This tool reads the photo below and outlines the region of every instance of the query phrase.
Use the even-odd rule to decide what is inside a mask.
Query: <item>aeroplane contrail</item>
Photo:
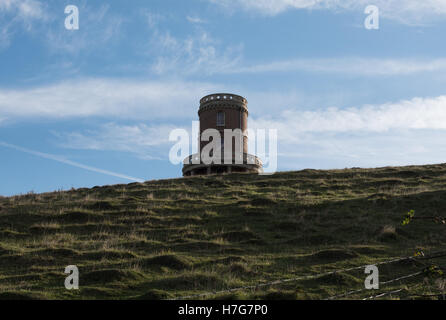
[[[56,155],[45,153],[40,152],[32,150],[11,144],[0,141],[0,146],[6,147],[37,156],[43,158],[52,160],[83,169],[94,172],[125,179],[128,180],[142,183],[145,180],[129,176],[93,167],[72,161]]]

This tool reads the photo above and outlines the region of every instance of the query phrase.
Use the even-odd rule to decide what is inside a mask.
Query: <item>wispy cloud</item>
[[[53,133],[58,137],[60,147],[67,148],[89,150],[112,151],[129,152],[134,154],[139,158],[147,160],[161,159],[165,159],[167,154],[166,149],[170,146],[169,137],[170,131],[178,127],[171,125],[162,124],[149,126],[145,124],[121,125],[114,123],[107,123],[94,130],[87,130],[83,132]]]
[[[122,25],[125,19],[117,13],[110,11],[110,4],[103,4],[96,7],[88,6],[85,4],[79,5],[79,9],[82,14],[80,21],[80,28],[75,32],[71,32],[66,30],[61,23],[64,17],[63,12],[56,11],[59,7],[50,6],[50,3],[36,0],[0,0],[0,48],[4,48],[8,47],[15,34],[24,31],[36,37],[54,53],[62,53],[77,54],[81,52],[84,54],[113,41],[118,41]]]
[[[143,179],[133,177],[118,173],[98,168],[86,165],[66,159],[66,158],[56,155],[40,152],[18,146],[0,141],[0,146],[16,150],[22,152],[34,155],[35,156],[47,159],[52,160],[72,166],[90,171],[107,175],[127,180],[131,181],[140,182],[144,182]]]
[[[294,72],[299,71],[303,72],[343,74],[363,76],[387,76],[406,75],[427,72],[442,72],[446,71],[446,58],[432,59],[408,59],[404,58],[398,59],[347,57],[343,58],[311,59],[298,59],[275,61],[263,64],[251,65],[241,65],[237,68],[232,68],[224,71],[228,73],[256,73],[279,72]]]
[[[93,7],[85,5],[79,7],[80,12],[82,12],[79,29],[74,32],[67,31],[65,28],[57,27],[52,25],[45,29],[46,42],[50,50],[54,53],[68,53],[73,55],[89,53],[110,43],[116,42],[117,43],[120,39],[121,30],[125,20],[122,16],[111,11],[109,4],[103,4],[98,7]]]
[[[268,73],[285,73],[296,72],[317,73],[372,77],[381,76],[400,76],[424,73],[444,73],[446,69],[446,58],[378,58],[354,57],[322,58],[318,59],[300,58],[285,60],[279,60],[254,64],[242,60],[242,46],[238,49],[233,48],[225,52],[223,56],[219,56],[217,49],[212,46],[208,47],[202,47],[192,40],[181,42],[167,33],[158,40],[162,44],[166,53],[160,55],[152,69],[159,74],[167,74],[171,72],[181,73],[189,75],[194,74],[245,74]]]
[[[276,15],[282,12],[293,9],[320,10],[331,10],[336,12],[341,10],[363,12],[366,6],[372,4],[377,5],[380,9],[381,14],[384,18],[388,18],[406,24],[419,24],[430,23],[432,19],[446,16],[446,2],[442,0],[403,0],[375,0],[371,2],[368,0],[208,0],[211,2],[225,7],[231,11],[233,7],[237,7],[267,15]]]
[[[163,20],[162,16],[152,13],[145,13],[149,27],[151,28],[151,39],[147,51],[155,61],[151,66],[151,70],[159,75],[167,75],[172,74],[184,76],[194,74],[207,74],[207,75],[224,72],[236,67],[242,61],[243,44],[237,44],[225,45],[201,27],[197,26],[195,32],[186,36],[178,37],[174,35],[168,30],[161,30],[158,25]],[[199,18],[187,16],[187,19],[194,24],[199,24],[205,22]]]
[[[196,24],[200,24],[207,23],[207,21],[196,16],[187,16],[186,19],[191,23]]]
[[[191,113],[196,112],[197,98],[221,88],[219,85],[207,83],[174,81],[166,82],[128,80],[98,79],[80,79],[78,80],[30,88],[16,89],[0,89],[0,118],[13,119],[47,118],[100,117],[127,119],[148,119],[153,120],[171,118],[189,118]]]
[[[281,73],[297,72],[338,74],[360,76],[393,76],[406,75],[430,72],[441,73],[446,71],[446,58],[378,58],[351,56],[331,58],[320,58],[316,59],[306,58],[299,58],[283,60],[275,60],[263,63],[251,63],[243,59],[243,44],[225,47],[208,33],[200,29],[196,34],[190,35],[183,39],[175,37],[168,31],[160,31],[154,27],[150,54],[155,56],[155,62],[152,66],[152,71],[160,75],[174,74],[179,75],[198,75],[268,73],[276,72]]]
[[[151,69],[158,74],[168,74],[174,72],[177,74],[190,75],[199,73],[208,75],[227,71],[237,67],[242,57],[243,45],[224,47],[215,39],[211,37],[208,33],[203,31],[196,35],[189,36],[185,39],[181,39],[174,37],[168,32],[161,33],[156,35],[152,42],[153,44],[152,48],[156,48],[159,54]]]
[[[439,57],[413,58],[402,57],[386,58],[380,58],[353,56],[318,58],[297,58],[254,63],[243,58],[243,44],[225,46],[210,34],[199,27],[196,33],[180,38],[173,35],[168,31],[160,31],[157,26],[161,18],[151,13],[148,19],[153,31],[150,47],[150,54],[155,60],[150,69],[159,75],[168,75],[172,74],[184,76],[195,75],[238,74],[269,73],[282,73],[299,72],[337,74],[360,76],[397,76],[424,73],[444,73],[446,69],[446,58]]]
[[[49,15],[45,7],[42,2],[35,0],[0,0],[0,49],[7,48],[10,44],[11,40],[19,28],[28,31],[32,31],[37,22],[44,22],[49,19]]]
[[[30,23],[34,19],[47,19],[47,14],[44,9],[42,2],[35,0],[2,0],[0,3],[0,13],[5,14],[11,14],[13,19],[21,20],[26,24]]]
[[[142,17],[143,16],[148,27],[153,30],[157,30],[161,22],[165,22],[167,18],[166,15],[157,12],[153,12],[149,10],[145,9],[144,8],[141,12]]]

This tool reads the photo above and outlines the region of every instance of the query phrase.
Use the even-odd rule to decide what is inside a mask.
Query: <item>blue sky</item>
[[[249,99],[249,127],[278,129],[278,171],[309,168],[336,168],[438,163],[446,163],[446,60],[445,53],[446,3],[442,0],[354,0],[188,0],[76,1],[0,0],[0,195],[40,192],[144,180],[180,177],[182,166],[169,163],[169,132],[176,128],[191,129],[191,121],[197,120],[198,99],[207,94],[217,92],[233,92]],[[380,30],[366,30],[364,8],[372,3],[380,9]],[[64,8],[71,3],[79,8],[79,30],[66,30]]]

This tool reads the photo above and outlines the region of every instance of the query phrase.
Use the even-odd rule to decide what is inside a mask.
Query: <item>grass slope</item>
[[[443,215],[446,208],[446,164],[393,168],[284,172],[269,176],[245,174],[185,178],[39,194],[30,194],[0,199],[0,298],[15,299],[162,299],[224,289],[373,263],[400,256],[412,255],[416,250],[435,251],[445,247],[446,237],[445,226],[426,220],[417,220],[405,227],[401,226],[402,216],[413,208],[418,216]],[[225,299],[320,299],[364,287],[364,269],[307,280],[206,297]],[[438,291],[417,276],[382,288],[381,292],[398,288],[405,289],[394,297],[409,298],[411,294],[431,294]],[[381,281],[408,274],[421,267],[414,263],[398,263],[380,267]],[[67,291],[64,287],[64,268],[69,265],[78,265],[80,272],[80,290]],[[366,291],[347,298],[362,298],[372,294]]]

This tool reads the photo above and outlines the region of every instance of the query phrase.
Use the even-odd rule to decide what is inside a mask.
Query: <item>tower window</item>
[[[225,124],[225,113],[221,111],[220,111],[218,112],[217,113],[217,126],[224,126]]]

